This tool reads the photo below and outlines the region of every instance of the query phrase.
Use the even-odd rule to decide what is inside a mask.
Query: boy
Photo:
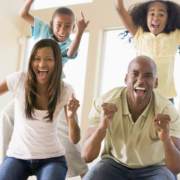
[[[81,20],[77,21],[77,19],[75,19],[74,14],[70,9],[63,7],[65,8],[60,8],[55,11],[52,17],[52,22],[51,20],[50,25],[46,23],[45,23],[38,18],[33,16],[29,14],[30,7],[34,0],[27,0],[22,7],[19,12],[19,16],[25,20],[31,27],[32,32],[31,30],[32,35],[36,41],[47,38],[52,38],[56,41],[57,41],[61,49],[63,63],[63,67],[64,65],[69,59],[73,59],[76,58],[78,49],[82,35],[89,22],[89,21],[85,22],[84,17],[82,11],[81,14]],[[76,35],[72,43],[69,37],[75,26],[76,26]],[[64,73],[63,75],[63,79],[65,77]]]
[[[50,25],[29,14],[30,7],[34,0],[27,0],[22,7],[19,12],[20,17],[22,17],[31,27],[31,31],[32,35],[36,41],[47,38],[51,38],[58,42],[61,50],[62,56],[63,66],[70,59],[76,58],[78,49],[82,35],[89,22],[89,21],[85,22],[84,17],[81,11],[81,20],[77,21],[74,16],[74,13],[70,9],[66,8],[60,8],[55,11],[52,18]],[[88,170],[88,168],[81,158],[80,146],[79,144],[73,145],[70,141],[68,137],[68,132],[67,123],[63,110],[60,120],[57,131],[60,139],[66,151],[66,159],[68,167],[67,177],[71,177],[80,175],[82,178]],[[2,146],[1,152],[4,154],[1,154],[0,161],[2,161],[5,155],[6,150],[11,138],[14,122],[14,99],[1,111],[0,118],[1,123],[0,128]],[[68,38],[76,25],[76,35],[73,41]],[[63,79],[65,76],[63,73]]]

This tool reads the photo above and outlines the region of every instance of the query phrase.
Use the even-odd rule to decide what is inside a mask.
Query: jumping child
[[[145,55],[153,59],[157,66],[158,70],[158,76],[157,74],[159,85],[156,90],[169,99],[173,102],[174,100],[173,98],[177,96],[177,93],[175,89],[174,78],[174,66],[175,56],[177,52],[178,47],[180,44],[180,23],[179,19],[180,15],[180,5],[170,1],[156,0],[140,3],[135,4],[130,8],[128,13],[124,7],[123,0],[115,0],[115,6],[118,13],[123,23],[127,29],[131,34],[134,41],[136,45],[136,52],[137,56]]]

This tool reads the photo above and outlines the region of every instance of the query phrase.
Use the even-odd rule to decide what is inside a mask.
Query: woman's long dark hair
[[[25,112],[27,119],[31,119],[31,120],[35,119],[33,116],[34,112],[34,108],[33,106],[37,97],[38,97],[37,92],[37,81],[36,76],[33,70],[32,64],[34,60],[34,58],[38,50],[45,47],[50,47],[53,51],[53,52],[55,63],[54,69],[48,88],[49,95],[48,100],[48,111],[47,116],[44,117],[44,119],[50,119],[46,121],[48,122],[52,122],[53,120],[53,115],[56,108],[57,103],[60,101],[60,97],[62,88],[61,75],[62,77],[62,58],[60,48],[57,42],[51,39],[44,39],[39,41],[35,44],[33,48],[29,59],[29,63],[27,72],[27,76],[25,84]]]

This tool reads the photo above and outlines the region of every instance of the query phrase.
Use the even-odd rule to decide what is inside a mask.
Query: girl
[[[64,149],[57,136],[57,127],[61,110],[64,108],[66,116],[69,132],[70,141],[76,144],[80,139],[80,130],[78,125],[76,112],[79,106],[79,101],[75,99],[72,87],[61,80],[62,72],[62,63],[61,52],[58,44],[53,40],[47,38],[36,43],[33,49],[29,60],[29,64],[27,73],[23,72],[18,72],[8,76],[4,81],[0,83],[0,96],[8,91],[15,94],[15,119],[13,135],[6,156],[0,169],[0,180],[7,180],[11,179],[16,180],[24,180],[32,175],[36,175],[38,180],[65,180],[67,169],[66,161],[64,155]]]
[[[150,1],[142,3],[138,3],[134,5],[130,8],[129,12],[126,11],[123,4],[123,0],[115,0],[115,5],[118,13],[123,23],[129,32],[131,33],[136,45],[137,56],[144,55],[148,56],[155,61],[158,69],[158,86],[157,91],[158,91],[173,102],[173,98],[177,96],[175,88],[173,72],[174,70],[174,65],[175,55],[180,44],[180,23],[179,19],[180,15],[180,6],[174,2],[158,0]]]

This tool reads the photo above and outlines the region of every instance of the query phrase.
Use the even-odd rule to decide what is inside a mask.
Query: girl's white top
[[[53,123],[48,123],[43,119],[47,114],[48,110],[36,110],[35,108],[34,116],[37,120],[30,120],[26,118],[25,113],[25,88],[26,72],[17,72],[10,75],[6,78],[8,88],[10,92],[15,94],[15,119],[13,135],[7,151],[7,156],[13,157],[21,159],[42,159],[61,156],[65,154],[65,151],[57,135],[57,127],[59,122],[60,116],[60,112],[64,106],[68,103],[70,95],[74,91],[72,87],[68,84],[64,82],[64,85],[61,94],[61,98],[59,103],[58,103],[53,116]]]

